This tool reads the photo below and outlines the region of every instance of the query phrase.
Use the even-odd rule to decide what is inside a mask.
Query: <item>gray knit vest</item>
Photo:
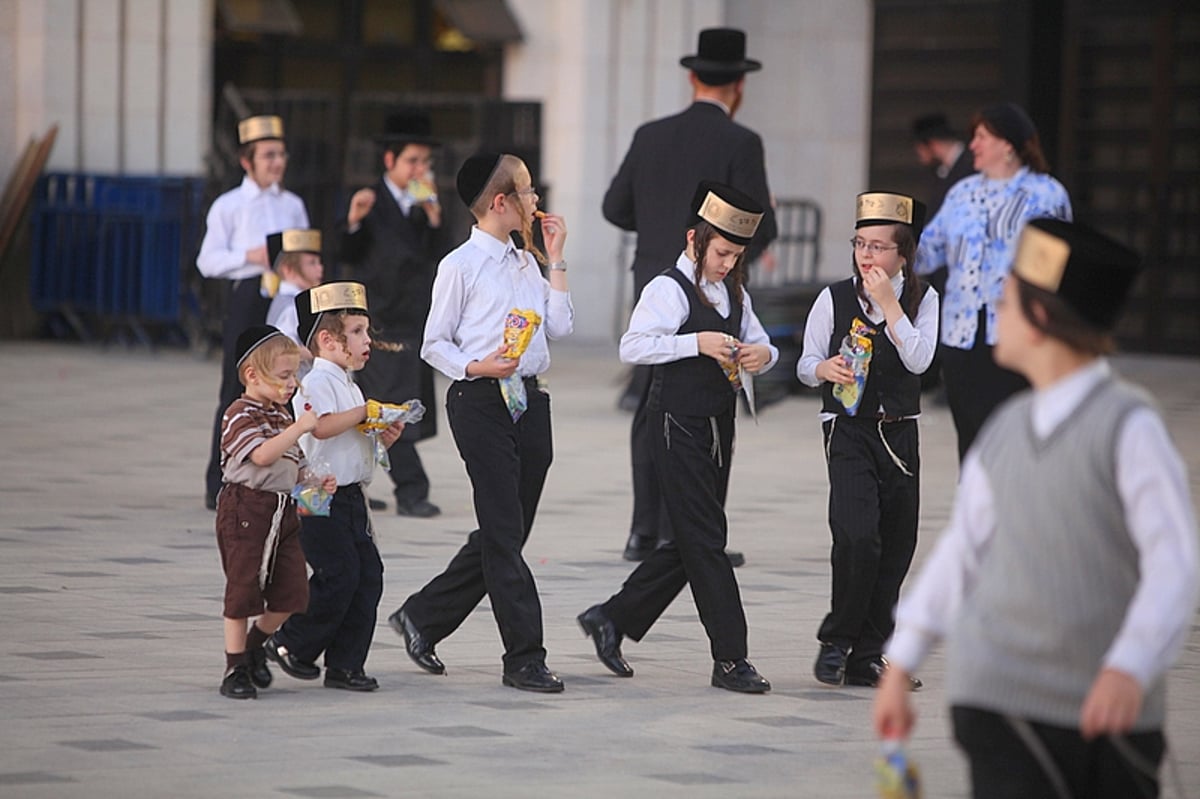
[[[951,704],[970,706],[1059,726],[1077,729],[1082,703],[1123,620],[1139,581],[1138,553],[1126,527],[1116,483],[1115,446],[1128,413],[1151,403],[1137,388],[1105,378],[1046,440],[1038,441],[1032,429],[1030,392],[1020,394],[995,412],[976,445],[992,491],[997,528],[979,566],[977,580],[947,641],[947,695]],[[1165,700],[1162,679],[1148,687],[1135,731],[1162,728]]]

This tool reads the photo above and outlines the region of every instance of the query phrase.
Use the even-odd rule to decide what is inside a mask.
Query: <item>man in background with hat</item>
[[[682,247],[689,222],[689,201],[697,184],[703,180],[719,181],[747,194],[766,211],[744,257],[747,264],[755,260],[778,234],[767,183],[762,141],[758,134],[732,120],[741,102],[746,73],[761,69],[761,62],[745,58],[745,32],[728,28],[713,28],[700,31],[697,54],[682,58],[680,64],[689,70],[694,102],[680,113],[644,124],[636,131],[631,145],[603,200],[603,217],[620,228],[638,233],[633,265],[635,304],[648,281],[673,265]],[[671,537],[652,465],[644,397],[649,385],[649,367],[636,367],[626,397],[637,397],[637,406],[631,432],[634,507],[629,540],[623,556],[628,560],[641,561],[662,541]],[[745,561],[739,553],[729,553],[736,566]]]
[[[914,724],[906,679],[940,638],[947,638],[946,690],[956,739],[968,758],[974,797],[1093,797],[1101,799],[1158,795],[1157,772],[1164,750],[1165,674],[1188,637],[1200,586],[1196,523],[1184,464],[1149,396],[1117,377],[1104,355],[1113,349],[1112,332],[1140,267],[1137,254],[1082,225],[1037,217],[1024,227],[998,309],[995,360],[1029,379],[1031,389],[1012,397],[991,415],[965,456],[952,517],[913,587],[900,602],[874,712],[875,729],[882,737],[907,738]]]
[[[419,355],[440,249],[441,208],[431,172],[433,140],[429,114],[419,109],[405,109],[390,115],[385,122],[385,133],[382,137],[384,173],[374,188],[359,189],[351,199],[341,240],[341,259],[357,268],[356,276],[366,285],[372,299],[377,350],[356,378],[366,394],[386,402],[399,403],[418,397],[427,410],[422,421],[408,426],[389,451],[397,514],[423,518],[438,516],[440,509],[428,500],[430,484],[415,444],[436,434],[437,417],[433,370]]]
[[[214,420],[210,458],[206,472],[205,505],[212,510],[216,510],[216,496],[221,487],[220,450],[220,427],[225,408],[240,395],[241,389],[236,367],[236,341],[241,332],[251,326],[264,323],[275,284],[265,242],[268,234],[290,228],[309,228],[309,221],[304,202],[296,195],[283,189],[281,183],[288,164],[282,120],[277,116],[254,116],[241,121],[238,126],[239,159],[245,173],[239,186],[221,195],[213,202],[206,219],[206,230],[196,262],[198,270],[204,277],[229,281],[229,294],[225,309],[222,337],[223,350],[221,387]]]

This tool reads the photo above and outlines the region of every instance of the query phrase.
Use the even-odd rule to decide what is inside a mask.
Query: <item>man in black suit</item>
[[[438,235],[441,224],[441,210],[430,170],[433,140],[429,115],[419,110],[402,110],[387,117],[382,142],[384,173],[374,188],[362,188],[352,196],[341,238],[341,260],[356,267],[356,276],[366,285],[372,309],[371,319],[376,346],[367,365],[354,376],[365,395],[397,404],[418,397],[425,406],[425,416],[419,423],[407,425],[402,436],[388,449],[397,514],[422,518],[437,516],[441,510],[428,500],[430,484],[414,444],[436,434],[436,404],[433,370],[418,357],[438,258]]]
[[[685,57],[679,63],[689,70],[694,102],[680,113],[644,124],[636,131],[630,147],[603,200],[603,215],[615,226],[638,233],[634,262],[634,302],[650,279],[672,266],[684,247],[690,198],[698,182],[706,180],[727,184],[747,194],[767,210],[746,253],[747,264],[757,258],[778,234],[767,183],[762,139],[755,132],[732,121],[743,95],[745,73],[761,69],[761,62],[745,58],[745,32],[736,29],[717,28],[700,31],[697,54]],[[645,401],[649,386],[649,367],[636,367],[629,390],[638,400],[631,431],[634,507],[630,535],[623,557],[634,562],[644,559],[661,541],[671,540],[670,528],[661,506],[659,485],[653,470]],[[735,566],[745,561],[739,553],[728,552]]]

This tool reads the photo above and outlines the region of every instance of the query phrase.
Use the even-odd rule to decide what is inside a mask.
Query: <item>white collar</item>
[[[1034,390],[1032,398],[1032,420],[1035,433],[1040,439],[1048,436],[1066,419],[1071,415],[1098,384],[1112,374],[1111,365],[1106,358],[1101,357],[1061,378],[1045,388]]]
[[[350,375],[350,370],[342,367],[332,361],[320,356],[316,356],[313,362],[312,371],[322,371],[338,376],[347,384],[352,383],[352,379]]]
[[[264,194],[269,194],[275,196],[282,194],[282,188],[278,183],[274,183],[264,189],[256,183],[247,173],[243,178],[240,188],[241,192],[246,195],[249,199],[254,199]]]

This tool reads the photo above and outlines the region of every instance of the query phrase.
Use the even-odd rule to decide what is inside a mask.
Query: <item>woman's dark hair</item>
[[[1041,147],[1039,136],[1036,131],[1019,148],[1015,148],[1020,161],[1034,172],[1043,173],[1049,173],[1050,169]],[[980,111],[972,117],[969,130],[974,131],[980,124],[990,133],[998,138],[1007,139]]]
[[[693,248],[697,266],[694,280],[701,303],[712,308],[712,304],[700,289],[704,268],[704,258],[710,243],[714,238],[721,235],[719,231],[708,222],[702,220],[694,225]],[[730,288],[731,300],[731,307],[740,306],[743,300],[744,268],[745,250],[737,256],[734,267],[724,280]]]
[[[897,245],[897,254],[902,260],[901,272],[904,278],[904,286],[899,300],[902,310],[914,324],[924,293],[923,288],[924,282],[915,272],[912,265],[914,261],[917,247],[917,239],[909,225],[893,223],[887,226],[892,229],[892,242]],[[862,276],[852,251],[851,257],[854,274],[859,279],[856,287],[858,295],[869,312],[873,309],[873,305],[862,284]]]
[[[1115,342],[1111,334],[1087,322],[1073,309],[1054,294],[1037,287],[1015,276],[1022,313],[1032,326],[1046,335],[1060,340],[1072,349],[1084,354],[1097,356],[1109,354],[1115,350]]]

